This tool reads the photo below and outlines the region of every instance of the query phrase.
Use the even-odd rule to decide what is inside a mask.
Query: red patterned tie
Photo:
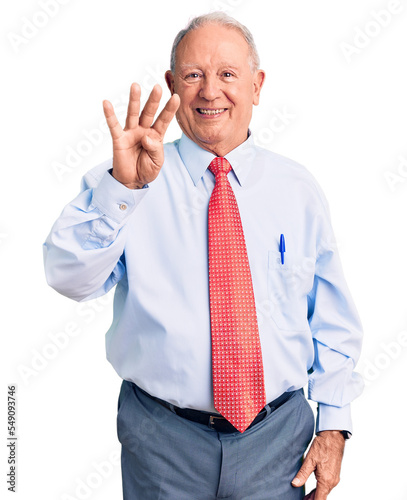
[[[244,432],[266,403],[262,357],[256,315],[254,296],[249,265],[243,231],[236,199],[227,177],[232,168],[224,157],[216,157],[208,167],[215,176],[215,185],[209,203],[208,226],[209,254],[209,271],[212,353],[213,388],[215,408],[240,432]]]

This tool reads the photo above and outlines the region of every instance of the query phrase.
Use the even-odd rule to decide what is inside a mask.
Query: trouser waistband
[[[180,408],[165,401],[151,395],[139,387],[137,386],[138,390],[148,397],[156,401],[177,415],[188,420],[205,425],[219,432],[229,433],[238,432],[236,428],[227,420],[221,415],[217,413],[213,413],[187,408]],[[286,392],[265,406],[257,415],[251,424],[248,428],[248,430],[263,420],[266,416],[280,407],[292,397],[297,392],[304,390],[300,389],[295,391]]]

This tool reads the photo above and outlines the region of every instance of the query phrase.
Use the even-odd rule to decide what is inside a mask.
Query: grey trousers
[[[290,483],[301,466],[303,455],[312,437],[314,429],[314,418],[313,413],[302,391],[296,391],[290,399],[275,411],[270,413],[259,423],[243,433],[219,433],[202,424],[195,423],[180,417],[140,391],[134,384],[124,381],[121,389],[117,422],[119,440],[122,445],[122,475],[124,500],[213,500],[218,499],[241,500],[302,500],[304,493],[303,488],[293,488]]]

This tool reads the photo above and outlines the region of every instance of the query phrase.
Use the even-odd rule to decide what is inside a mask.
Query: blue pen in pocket
[[[284,254],[286,250],[285,245],[285,241],[284,234],[281,234],[280,237],[280,241],[279,250],[281,257],[281,263],[283,266],[284,262]]]

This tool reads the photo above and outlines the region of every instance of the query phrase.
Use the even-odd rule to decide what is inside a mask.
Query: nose
[[[216,75],[205,75],[201,82],[201,86],[199,94],[200,97],[208,101],[212,101],[219,97],[221,92],[220,83]]]

